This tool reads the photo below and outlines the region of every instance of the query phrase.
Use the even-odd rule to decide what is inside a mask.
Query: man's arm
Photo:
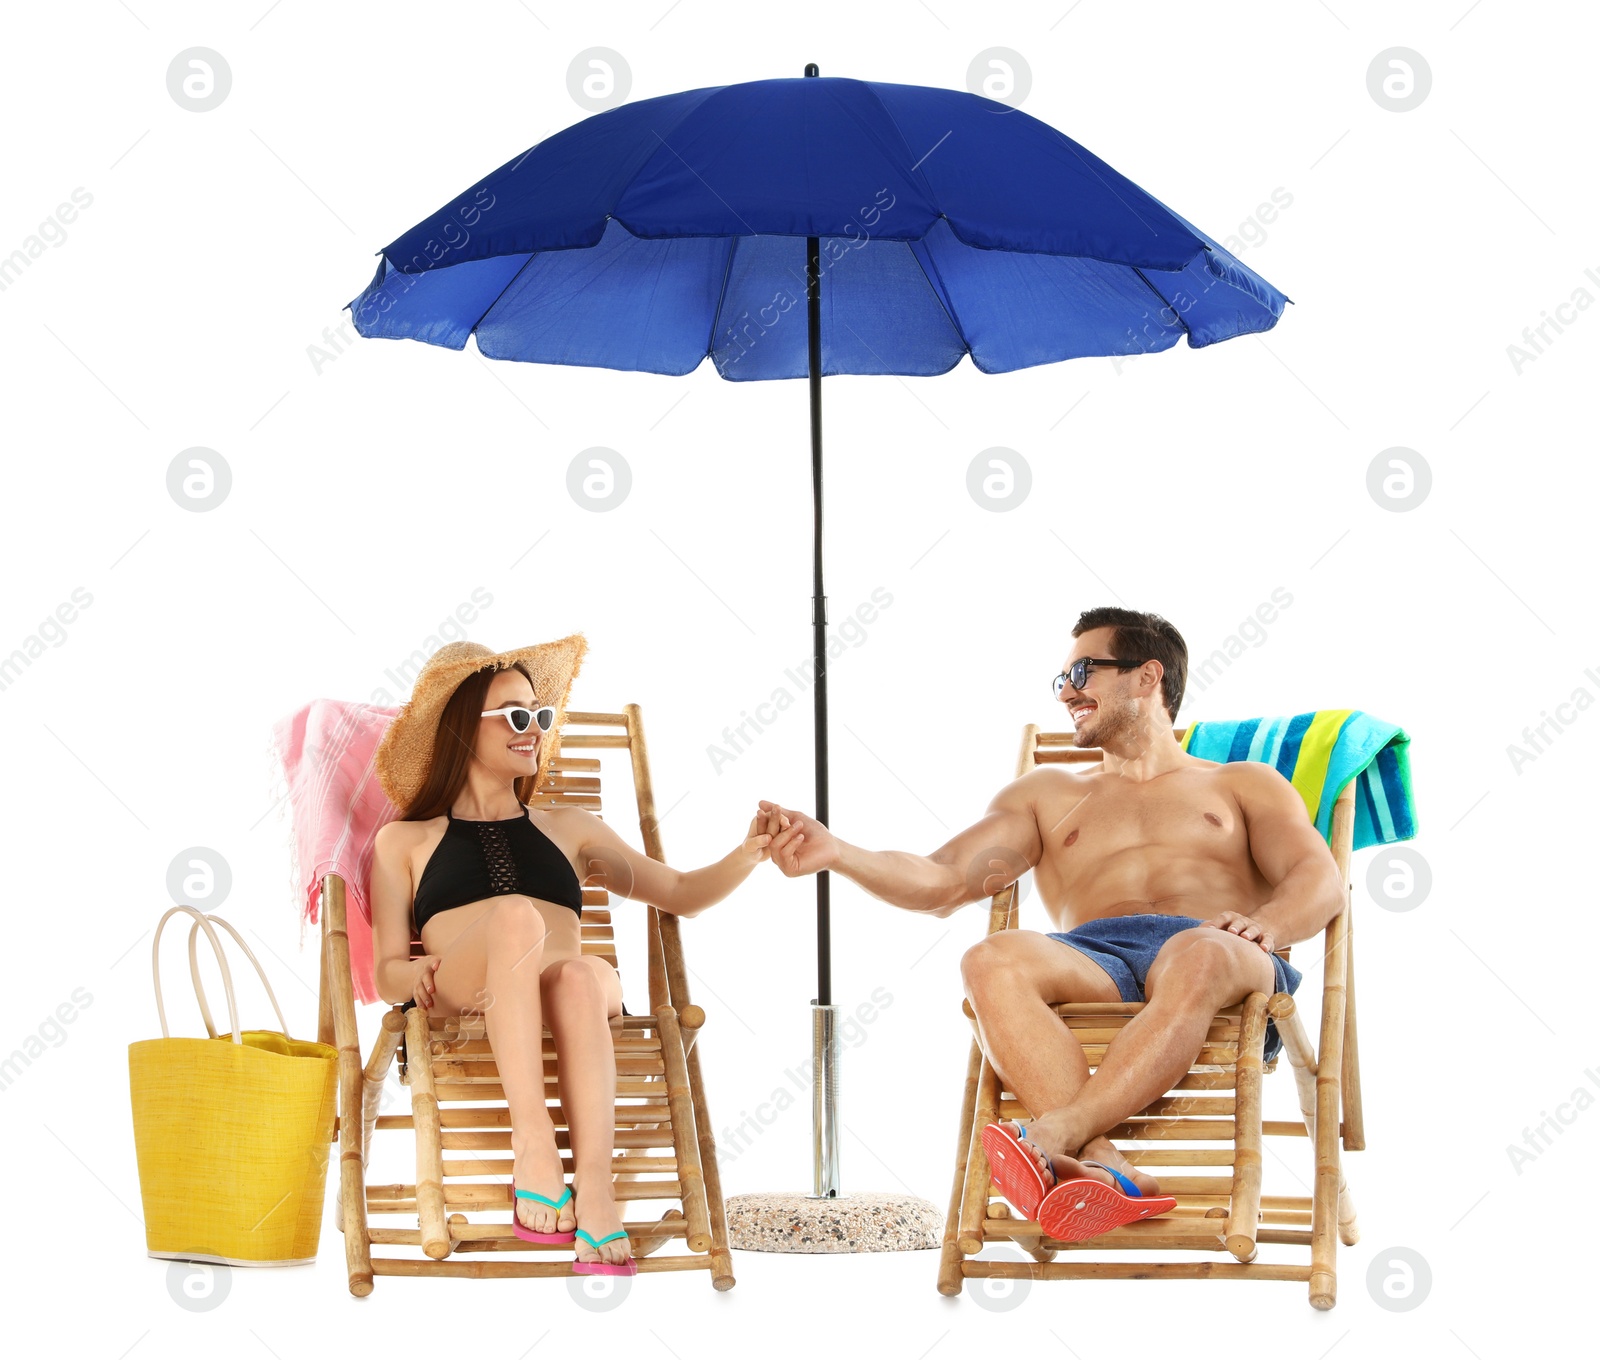
[[[1042,848],[1033,802],[1038,772],[1029,772],[996,793],[984,817],[926,856],[902,851],[870,851],[840,840],[814,819],[787,808],[778,809],[790,822],[773,840],[770,849],[774,861],[788,877],[828,870],[842,874],[874,896],[900,908],[944,917],[968,903],[992,896],[1039,862]],[[763,809],[778,807],[764,802]]]
[[[1229,767],[1236,796],[1243,811],[1252,857],[1273,890],[1270,899],[1252,911],[1250,917],[1268,929],[1278,947],[1306,939],[1321,931],[1344,906],[1344,888],[1332,852],[1307,815],[1305,804],[1288,780],[1273,767],[1256,762],[1237,762]]]

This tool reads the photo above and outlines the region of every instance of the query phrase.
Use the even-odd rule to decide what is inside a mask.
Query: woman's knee
[[[549,965],[541,975],[541,984],[547,996],[566,1005],[583,1005],[598,1004],[604,997],[603,983],[596,970],[586,959],[580,957],[563,960]]]

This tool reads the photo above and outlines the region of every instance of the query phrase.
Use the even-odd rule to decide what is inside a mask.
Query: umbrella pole
[[[826,602],[822,556],[823,520],[821,401],[822,368],[820,326],[820,240],[808,236],[806,268],[810,421],[814,516],[812,624],[813,630],[815,777],[815,818],[824,826],[829,825],[826,663]],[[827,870],[816,874],[818,978],[813,1007],[813,1119],[814,1197],[839,1196],[838,1081],[839,1038],[831,993],[830,879]]]
[[[829,873],[816,873],[818,962],[817,995],[813,1001],[813,1125],[814,1193],[809,1196],[758,1193],[734,1196],[725,1203],[730,1245],[736,1249],[794,1252],[931,1249],[938,1246],[942,1217],[933,1204],[912,1195],[868,1192],[845,1196],[839,1190],[839,1121],[838,1106],[840,1039],[831,992]],[[822,553],[823,531],[820,274],[820,238],[807,237],[807,334],[814,519],[812,596],[816,821],[829,824],[826,678],[827,624]],[[806,66],[806,77],[819,75],[816,64]]]

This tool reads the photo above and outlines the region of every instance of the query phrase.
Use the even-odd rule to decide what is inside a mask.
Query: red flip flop
[[[1112,1168],[1088,1159],[1081,1159],[1086,1166],[1096,1166],[1109,1172],[1121,1188],[1105,1184],[1091,1178],[1078,1178],[1060,1182],[1043,1198],[1038,1207],[1038,1221],[1045,1236],[1060,1241],[1082,1241],[1127,1224],[1168,1212],[1177,1206],[1173,1196],[1143,1196],[1133,1181]]]
[[[1027,1219],[1035,1220],[1041,1204],[1055,1183],[1053,1175],[1047,1181],[1037,1163],[1021,1145],[1026,1137],[1026,1127],[1018,1123],[1018,1133],[1014,1134],[1000,1123],[992,1123],[981,1131],[981,1141],[989,1163],[992,1179],[999,1184],[1007,1201]]]

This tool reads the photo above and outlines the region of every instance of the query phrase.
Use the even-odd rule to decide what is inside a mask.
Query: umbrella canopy
[[[1006,105],[958,91],[821,77],[812,65],[805,76],[699,89],[618,107],[553,135],[492,173],[385,247],[374,280],[349,306],[358,333],[463,349],[471,334],[486,357],[686,375],[708,357],[727,380],[809,377],[814,524],[812,609],[817,821],[828,825],[827,614],[822,558],[821,378],[827,374],[937,375],[967,355],[990,374],[1082,356],[1153,353],[1186,337],[1193,348],[1272,328],[1289,299],[1185,220],[1062,133]],[[814,999],[814,1147],[817,1196],[838,1193],[837,1039],[831,995],[829,874],[817,873],[818,996]]]
[[[793,78],[698,89],[622,105],[553,135],[493,172],[385,247],[375,278],[350,306],[358,333],[463,348],[470,334],[491,358],[685,375],[709,356],[724,379],[807,377],[806,237],[820,238],[822,373],[933,375],[950,370],[966,352],[981,371],[995,373],[1082,356],[1154,353],[1186,337],[1194,348],[1273,327],[1289,299],[1177,214],[1059,131],[1012,107],[965,92],[837,78]]]

